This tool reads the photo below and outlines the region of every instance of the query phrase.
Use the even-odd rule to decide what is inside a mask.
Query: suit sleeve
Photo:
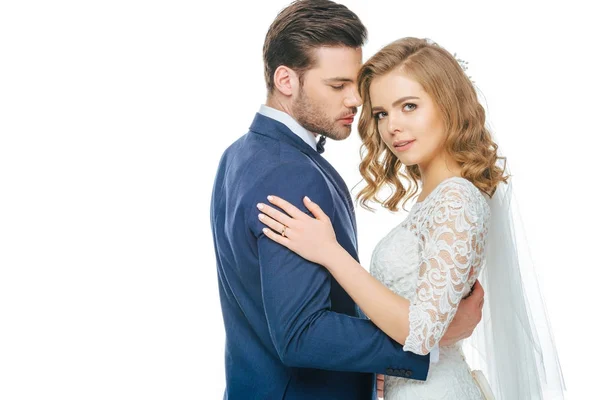
[[[403,351],[402,346],[391,339],[368,320],[341,314],[331,311],[330,292],[331,275],[326,269],[306,260],[266,237],[262,232],[263,225],[259,222],[256,202],[266,202],[266,196],[272,194],[282,197],[307,213],[301,199],[306,195],[316,202],[331,219],[336,218],[331,190],[317,168],[296,163],[283,165],[264,179],[252,197],[252,204],[247,205],[252,209],[248,216],[248,223],[257,241],[264,307],[271,339],[282,362],[288,366],[344,371],[371,372],[422,380],[426,379],[429,366],[429,355],[423,356]]]

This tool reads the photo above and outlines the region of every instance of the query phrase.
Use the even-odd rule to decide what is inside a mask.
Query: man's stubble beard
[[[309,99],[303,89],[301,89],[298,99],[292,106],[292,111],[297,122],[306,129],[311,132],[324,136],[333,140],[343,140],[349,137],[351,130],[350,126],[346,127],[335,126],[337,121],[329,118],[326,115],[316,104]]]

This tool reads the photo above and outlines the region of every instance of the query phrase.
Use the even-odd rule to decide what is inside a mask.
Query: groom
[[[356,85],[356,77],[362,62],[362,46],[367,33],[359,18],[344,6],[327,0],[299,0],[284,9],[273,22],[266,36],[263,53],[268,94],[266,104],[260,108],[247,133],[229,147],[222,156],[214,185],[211,207],[211,222],[217,262],[221,303],[226,333],[226,382],[225,399],[327,399],[362,400],[375,398],[375,373],[421,380],[426,380],[431,357],[406,352],[368,320],[360,317],[353,301],[324,268],[309,262],[264,236],[255,205],[271,194],[284,197],[306,212],[302,199],[306,194],[330,216],[339,243],[358,260],[356,224],[352,200],[347,187],[338,173],[321,155],[324,137],[341,141],[349,136],[353,119],[361,102]],[[470,335],[481,316],[482,289],[478,288],[473,296],[462,303],[442,343],[449,344]]]

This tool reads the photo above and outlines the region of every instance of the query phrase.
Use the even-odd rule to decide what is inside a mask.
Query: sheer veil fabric
[[[527,244],[517,210],[511,181],[507,184],[501,183],[492,198],[488,200],[491,210],[491,218],[486,248],[486,264],[480,275],[480,281],[485,291],[485,300],[482,320],[472,336],[464,342],[463,350],[471,369],[483,371],[497,400],[509,400],[564,399],[564,383],[549,321],[533,264],[527,252]]]

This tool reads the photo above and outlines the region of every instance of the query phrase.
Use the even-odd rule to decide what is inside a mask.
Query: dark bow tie
[[[321,135],[319,140],[317,144],[317,150],[319,154],[321,154],[325,151],[324,146],[326,141],[326,137],[322,135]]]

